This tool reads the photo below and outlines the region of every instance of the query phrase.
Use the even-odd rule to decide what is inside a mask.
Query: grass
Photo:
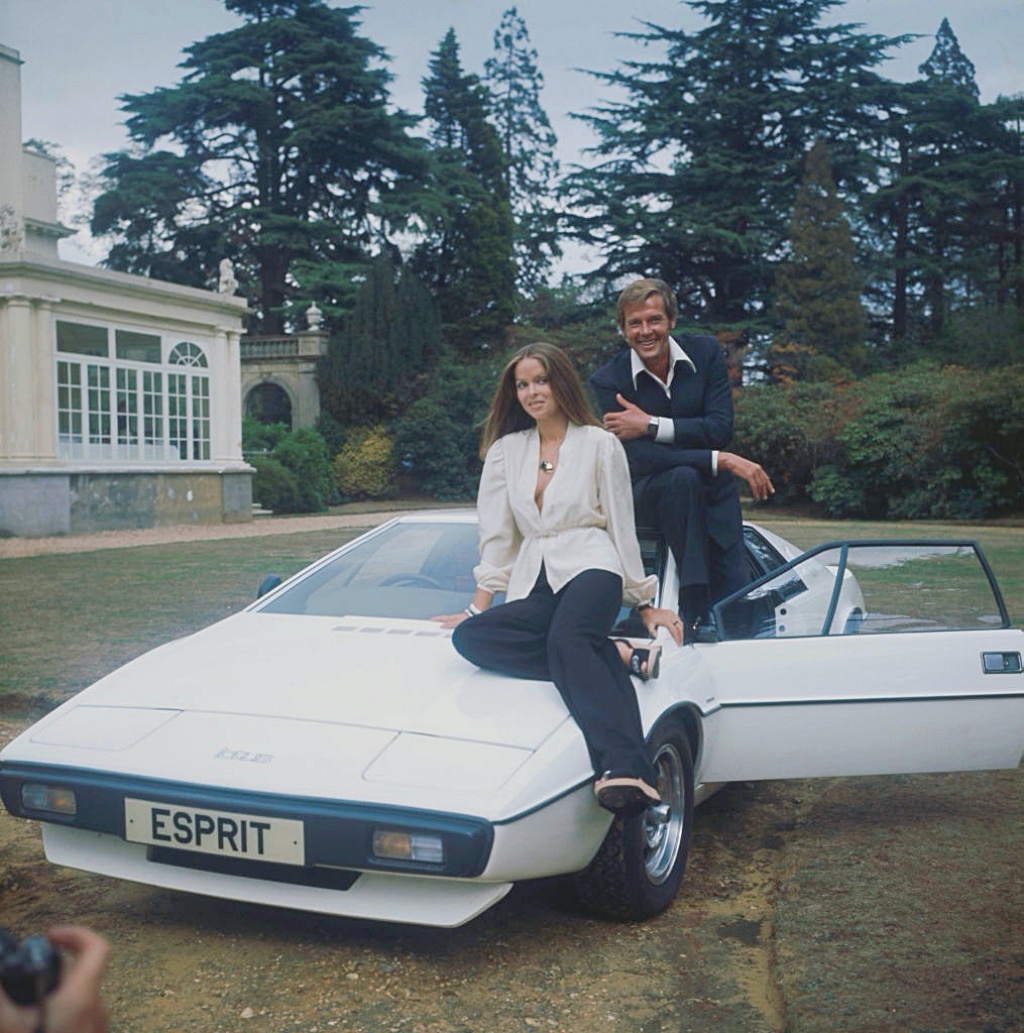
[[[260,580],[268,571],[287,576],[361,532],[356,529],[128,548],[0,560],[0,709],[12,716],[36,716],[132,658],[164,642],[192,632],[245,606],[253,599]],[[1024,528],[998,525],[924,524],[873,524],[766,518],[759,521],[803,548],[843,537],[909,537],[978,539],[1002,587],[1012,619],[1020,627],[1024,618]]]

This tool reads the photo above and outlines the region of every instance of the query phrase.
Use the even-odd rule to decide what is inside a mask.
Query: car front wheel
[[[684,872],[692,831],[693,807],[693,762],[690,741],[680,722],[670,718],[655,727],[649,740],[649,746],[658,775],[658,787],[663,803],[631,818],[615,817],[599,850],[587,868],[574,876],[576,896],[585,910],[611,918],[637,920],[652,916],[664,910],[674,899]]]

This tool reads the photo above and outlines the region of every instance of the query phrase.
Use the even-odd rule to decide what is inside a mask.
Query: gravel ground
[[[556,881],[520,885],[500,904],[460,930],[441,930],[358,922],[171,893],[51,866],[43,857],[38,827],[0,812],[0,922],[22,936],[73,918],[101,930],[115,946],[107,987],[115,1033],[289,1033],[520,1033],[537,1030],[621,1033],[1017,1033],[1024,1028],[1024,886],[1018,866],[1024,844],[1024,773],[1011,772],[732,784],[698,810],[688,872],[679,899],[662,915],[641,925],[596,921],[571,911]],[[326,516],[256,518],[251,524],[171,527],[52,538],[0,540],[0,558],[375,525],[394,513],[352,508]],[[0,743],[10,740],[27,722],[0,718]]]

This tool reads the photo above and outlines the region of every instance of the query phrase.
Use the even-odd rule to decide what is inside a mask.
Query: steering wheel
[[[381,579],[380,586],[413,586],[433,588],[444,591],[444,586],[432,577],[417,572],[398,572]]]

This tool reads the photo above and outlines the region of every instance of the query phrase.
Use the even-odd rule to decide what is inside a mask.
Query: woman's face
[[[527,357],[517,363],[514,370],[514,380],[518,400],[524,411],[536,421],[540,421],[560,415],[561,410],[554,398],[547,370],[537,358]]]

